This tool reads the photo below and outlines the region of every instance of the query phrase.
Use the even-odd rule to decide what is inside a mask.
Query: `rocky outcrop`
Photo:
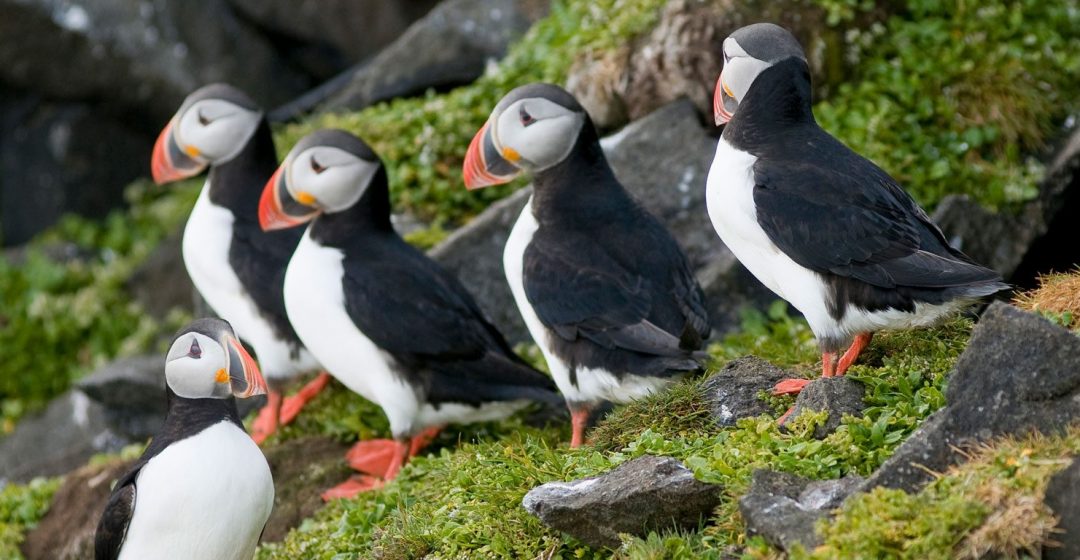
[[[862,482],[861,477],[847,477],[836,480],[814,481],[786,473],[764,470],[758,470],[753,473],[750,490],[739,501],[739,509],[750,535],[760,535],[773,546],[789,551],[797,544],[809,550],[822,543],[815,531],[816,522],[829,516]]]
[[[102,407],[106,423],[112,431],[131,441],[144,441],[151,436],[162,426],[167,408],[163,370],[163,359],[155,354],[120,359],[105,365],[79,381],[78,388]]]
[[[1055,433],[1080,419],[1080,338],[1040,317],[996,301],[986,312],[976,327],[966,349],[959,359],[946,391],[947,406],[926,420],[867,481],[867,487],[882,486],[914,491],[932,479],[931,471],[942,472],[963,458],[961,449],[999,436],[1024,434],[1028,432]]]
[[[1072,560],[1080,558],[1080,458],[1077,458],[1067,467],[1052,478],[1047,487],[1044,501],[1059,519],[1058,530],[1051,538],[1059,545],[1044,547],[1043,556],[1046,560]]]
[[[863,401],[865,388],[862,383],[846,377],[818,378],[807,385],[799,394],[789,419],[794,419],[804,412],[814,412],[825,411],[829,413],[825,423],[815,428],[814,437],[821,440],[839,428],[843,415],[861,416],[865,405]]]
[[[734,427],[739,419],[753,417],[774,412],[768,402],[760,398],[761,394],[769,391],[782,380],[794,375],[756,356],[747,356],[731,361],[702,384],[702,397],[709,405],[712,417],[718,427]]]
[[[693,529],[720,503],[720,487],[695,480],[692,472],[675,459],[668,457],[643,456],[625,463],[598,477],[565,482],[552,482],[534,488],[523,498],[523,506],[547,525],[567,533],[594,547],[617,547],[620,543],[619,533],[643,536],[653,530],[676,528]]]
[[[738,327],[741,307],[761,305],[776,297],[749,274],[715,234],[705,207],[705,183],[716,142],[701,125],[692,104],[683,100],[671,104],[604,139],[601,143],[616,175],[630,193],[669,228],[687,255],[704,290],[715,335]],[[531,193],[528,187],[493,205],[467,225],[458,229],[429,254],[457,275],[470,290],[486,313],[512,342],[528,340],[528,335],[506,282],[502,266],[502,252],[510,230]]]
[[[195,289],[185,266],[181,252],[181,232],[175,232],[160,243],[154,250],[136,269],[126,283],[126,287],[133,300],[141,305],[142,309],[158,320],[164,320],[169,312],[177,308],[191,312],[195,307]],[[206,312],[194,316],[206,316]]]

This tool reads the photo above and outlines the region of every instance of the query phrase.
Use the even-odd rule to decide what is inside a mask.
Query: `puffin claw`
[[[252,432],[251,436],[257,445],[260,445],[276,432],[278,428],[281,424],[279,422],[280,410],[282,406],[282,400],[281,393],[276,391],[269,391],[267,403],[259,412],[252,426]]]
[[[786,379],[781,381],[774,386],[771,392],[774,396],[798,394],[812,381],[807,379],[794,379]]]
[[[344,482],[336,486],[325,491],[321,495],[322,499],[326,502],[337,499],[348,499],[353,498],[359,494],[368,491],[376,490],[382,488],[386,482],[378,478],[366,475],[354,475]]]

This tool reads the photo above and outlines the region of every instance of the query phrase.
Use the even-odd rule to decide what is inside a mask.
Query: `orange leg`
[[[325,502],[332,499],[351,498],[363,492],[382,488],[386,483],[395,478],[404,464],[407,460],[414,445],[410,439],[400,440],[393,440],[385,439],[360,442],[346,455],[350,465],[356,468],[363,465],[365,471],[369,469],[382,468],[382,472],[374,473],[376,477],[368,474],[355,475],[348,480],[326,491],[321,495]],[[370,444],[364,447],[369,453],[358,460],[350,456],[361,444]]]
[[[862,351],[868,346],[872,339],[874,333],[863,333],[856,336],[852,344],[849,348],[842,356],[839,361],[836,371],[836,375],[841,376],[845,374],[847,370],[856,360]]]
[[[791,379],[785,379],[776,384],[771,391],[774,396],[796,394],[800,393],[811,380],[805,379],[793,378]]]
[[[584,436],[588,421],[589,413],[589,408],[579,408],[581,409],[571,410],[572,430],[572,438],[570,444],[570,448],[577,448],[584,444]]]
[[[823,370],[822,377],[827,378],[836,376],[836,352],[824,352],[822,355],[822,364]]]
[[[280,419],[280,425],[287,425],[293,421],[305,405],[313,399],[330,382],[330,377],[328,373],[323,371],[313,380],[300,389],[296,395],[285,398],[281,406]]]
[[[376,477],[365,475],[354,475],[344,482],[336,486],[325,491],[321,495],[322,499],[327,502],[336,499],[345,499],[352,498],[363,492],[369,491],[381,488],[385,485],[385,481]]]
[[[259,446],[279,428],[279,415],[282,404],[282,394],[278,391],[270,390],[267,395],[268,399],[267,403],[260,411],[252,427],[252,438]]]

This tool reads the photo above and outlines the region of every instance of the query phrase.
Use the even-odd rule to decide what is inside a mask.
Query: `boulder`
[[[740,325],[739,312],[743,306],[762,306],[776,297],[747,272],[713,231],[705,205],[705,182],[716,144],[703,127],[692,104],[684,99],[667,106],[602,140],[601,144],[617,176],[630,193],[669,228],[687,255],[705,292],[714,333],[729,332]],[[429,253],[461,279],[496,325],[513,342],[528,340],[528,334],[506,282],[502,266],[502,252],[509,233],[531,193],[531,187],[526,187],[488,208],[470,223],[456,231]]]
[[[756,470],[752,476],[751,486],[747,494],[739,499],[739,509],[747,528],[747,535],[761,535],[769,544],[790,552],[794,546],[800,545],[809,550],[822,543],[814,528],[818,520],[828,517],[831,511],[839,507],[845,498],[856,490],[863,481],[860,477],[853,476],[836,480],[814,481],[787,473],[765,470]]]
[[[772,413],[773,409],[768,402],[758,397],[764,392],[767,392],[780,381],[795,375],[755,356],[746,356],[732,361],[727,364],[702,384],[702,397],[709,404],[714,421],[718,427],[733,427],[739,419],[753,417]]]
[[[69,390],[49,404],[43,412],[22,418],[13,432],[0,440],[0,485],[5,481],[24,482],[38,476],[57,476],[82,465],[94,454],[118,450],[129,442],[108,428],[103,407],[77,390]]]
[[[617,547],[620,543],[619,533],[642,536],[651,531],[673,528],[696,529],[720,502],[720,487],[695,480],[692,472],[675,459],[668,457],[644,456],[625,463],[598,477],[565,482],[551,482],[532,489],[523,499],[524,508],[549,526],[567,533],[593,547]]]
[[[152,436],[162,426],[167,408],[162,356],[147,355],[116,360],[96,370],[79,381],[77,388],[102,406],[105,421],[111,430],[132,441],[142,441]]]
[[[1043,558],[1047,560],[1074,560],[1080,557],[1080,458],[1075,458],[1071,464],[1052,478],[1047,487],[1044,501],[1059,519],[1058,532],[1051,537],[1061,546],[1044,547]]]
[[[159,244],[147,258],[136,269],[126,283],[126,288],[134,300],[150,315],[161,321],[174,309],[178,308],[193,313],[195,305],[194,298],[195,289],[185,266],[181,252],[181,232],[174,232]],[[206,316],[202,314],[195,316]]]
[[[489,61],[500,58],[512,41],[524,33],[536,19],[546,14],[549,2],[545,0],[448,0],[438,5],[371,60],[361,64],[327,86],[327,91],[306,101],[307,106],[318,104],[319,112],[356,110],[390,98],[418,94],[430,88],[442,89],[470,83],[483,73]]]
[[[967,347],[958,360],[946,392],[947,406],[927,419],[866,482],[867,488],[883,486],[911,491],[919,489],[933,478],[932,471],[941,472],[963,460],[962,449],[1000,436],[1021,435],[1030,432],[1055,433],[1080,419],[1080,337],[1036,315],[996,301],[987,310],[974,330]]]
[[[836,430],[840,425],[843,415],[861,416],[862,411],[865,407],[863,400],[866,389],[862,383],[846,377],[816,378],[804,388],[799,394],[789,419],[797,418],[801,413],[809,411],[827,411],[829,415],[825,424],[815,427],[814,438],[823,439]]]

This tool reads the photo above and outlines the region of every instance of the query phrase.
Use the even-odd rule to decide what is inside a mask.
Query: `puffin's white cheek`
[[[577,139],[581,125],[581,119],[566,117],[561,117],[538,122],[529,127],[524,129],[524,139],[518,143],[517,150],[523,159],[533,165],[536,171],[542,170],[560,163],[568,155]]]
[[[187,398],[206,398],[214,395],[217,382],[213,373],[208,371],[210,364],[204,359],[194,359],[186,357],[167,362],[165,370],[168,385],[177,395]]]

